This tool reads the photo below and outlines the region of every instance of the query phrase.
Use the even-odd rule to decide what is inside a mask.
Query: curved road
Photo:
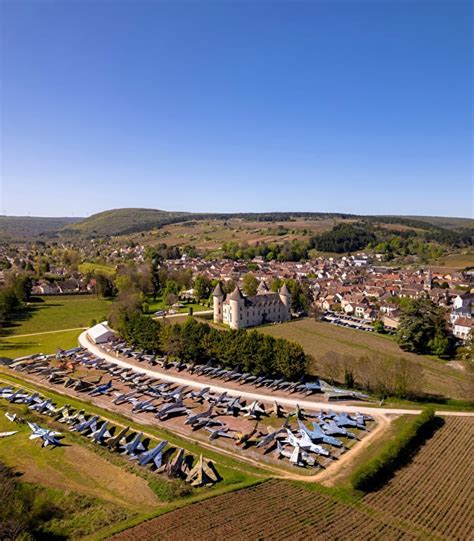
[[[338,403],[319,402],[302,399],[292,398],[274,393],[270,396],[256,392],[235,389],[224,386],[201,382],[195,379],[173,375],[159,370],[143,368],[116,357],[91,342],[87,336],[86,330],[78,338],[80,345],[95,355],[121,367],[131,369],[136,372],[165,381],[200,389],[210,387],[213,392],[220,393],[226,392],[231,396],[238,396],[248,400],[270,403],[276,400],[279,404],[296,408],[296,405],[306,410],[325,410],[342,411],[350,413],[360,412],[368,415],[407,414],[419,414],[421,409],[382,408],[347,405]],[[437,415],[456,416],[474,416],[474,412],[437,411]]]

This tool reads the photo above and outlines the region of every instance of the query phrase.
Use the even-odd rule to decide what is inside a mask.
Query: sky
[[[261,1],[1,0],[0,5],[0,214],[42,216],[86,216],[109,208],[138,207],[201,212],[334,211],[363,214],[437,215],[473,217],[472,102],[473,8],[470,0],[387,0]]]

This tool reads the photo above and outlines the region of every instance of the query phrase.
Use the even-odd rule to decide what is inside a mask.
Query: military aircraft
[[[267,426],[268,434],[262,437],[262,438],[256,445],[257,448],[264,447],[272,443],[276,440],[279,435],[285,433],[286,430],[289,424],[289,415],[284,424],[281,428],[275,430],[269,431],[271,430]]]
[[[130,442],[126,442],[120,447],[123,449],[122,454],[134,455],[138,451],[145,451],[145,448],[141,441],[141,437],[143,436],[143,433],[139,433],[134,436]]]
[[[11,436],[19,432],[17,431],[9,431],[5,432],[0,432],[0,438],[3,438]]]
[[[109,449],[114,450],[119,447],[126,436],[129,430],[129,427],[125,427],[116,435],[115,435],[108,440],[107,445]]]
[[[298,420],[298,425],[301,433],[306,433],[312,441],[319,441],[339,448],[343,447],[343,443],[338,439],[332,436],[325,434],[319,425],[315,422],[312,423],[313,427],[313,430],[308,429],[302,422]]]
[[[187,425],[192,425],[192,426],[196,424],[203,419],[210,419],[213,412],[214,406],[214,404],[210,404],[212,405],[205,411],[201,413],[193,414],[188,414],[188,418],[186,420],[184,424]]]
[[[190,483],[193,486],[210,486],[219,481],[220,477],[211,461],[205,461],[201,454],[197,464],[191,470],[186,477],[186,481]]]
[[[237,446],[238,445],[242,445],[243,447],[247,447],[249,444],[257,441],[256,439],[252,439],[255,435],[257,432],[259,422],[257,421],[254,426],[249,432],[245,433],[237,433],[235,436]]]
[[[16,422],[17,420],[17,415],[16,413],[10,414],[9,412],[5,412],[5,417],[11,422]]]
[[[19,389],[4,397],[5,398],[11,403],[20,402],[22,402],[28,395],[29,394],[24,391],[20,389]]]
[[[185,414],[187,411],[186,407],[183,405],[182,400],[174,404],[169,404],[160,409],[154,416],[160,420],[165,420],[170,417]]]
[[[225,426],[216,429],[209,426],[204,426],[204,429],[211,433],[210,434],[209,438],[211,441],[221,437],[227,438],[234,439],[234,436],[229,432],[236,432]]]
[[[12,388],[10,387],[3,387],[1,388],[0,389],[0,398],[4,398],[3,399],[7,398],[14,392]]]
[[[240,401],[240,397],[236,397],[228,402],[226,406],[226,413],[230,415],[237,415],[241,411],[243,406]]]
[[[210,389],[210,387],[206,387],[197,392],[193,391],[190,393],[190,397],[195,401],[199,402],[203,402],[206,398],[209,393]]]
[[[229,399],[226,391],[221,394],[221,395],[213,397],[209,397],[207,401],[217,406],[226,403]]]
[[[335,415],[333,419],[336,424],[341,427],[352,427],[361,429],[365,430],[366,428],[364,422],[361,423],[356,420],[351,418],[347,413],[341,413]],[[362,420],[363,422],[363,417]]]
[[[153,397],[147,400],[129,399],[129,402],[133,404],[132,413],[149,412],[155,412],[157,408],[153,403],[157,398]]]
[[[274,402],[273,408],[273,412],[277,418],[278,416],[279,418],[284,416],[287,414],[283,407],[275,401]]]
[[[319,445],[314,444],[309,437],[304,431],[300,438],[298,438],[288,429],[286,429],[287,433],[287,438],[284,443],[288,443],[294,447],[299,447],[304,450],[312,452],[326,457],[330,456],[330,452],[323,447]]]
[[[137,460],[141,466],[145,466],[151,462],[153,462],[158,469],[162,466],[163,458],[163,450],[169,442],[165,440],[157,445],[153,448],[146,451],[138,455],[135,454],[130,457],[130,460]]]
[[[182,468],[183,470],[184,458],[184,449],[180,448],[177,452],[173,460],[166,464],[165,470],[168,476],[175,477],[179,476],[183,473]]]
[[[52,400],[50,399],[45,399],[45,400],[38,402],[34,403],[34,404],[29,406],[29,410],[35,411],[40,414],[44,414],[54,408],[52,404]]]
[[[42,446],[45,447],[49,445],[58,446],[62,445],[60,441],[56,438],[61,435],[61,433],[40,427],[38,424],[28,422],[28,425],[32,431],[32,433],[29,438],[31,440],[38,439],[38,438],[42,439]]]
[[[108,394],[112,388],[112,380],[109,380],[109,382],[105,384],[101,385],[99,385],[89,392],[88,394],[92,396],[96,396],[104,394]]]
[[[98,416],[94,416],[92,417],[76,424],[70,428],[71,431],[75,431],[83,434],[90,431],[91,432],[95,432],[97,429],[97,422],[100,418]]]
[[[95,443],[100,444],[106,443],[105,442],[105,440],[110,438],[111,434],[109,430],[108,429],[108,424],[105,420],[99,429],[97,429],[91,433],[88,437],[92,439]]]
[[[135,391],[133,391],[129,393],[113,393],[117,396],[112,401],[112,403],[116,405],[120,405],[127,402],[130,402],[130,399],[134,397],[136,395]]]
[[[294,447],[291,451],[283,448],[280,442],[277,440],[277,448],[275,452],[278,458],[284,457],[289,459],[290,463],[298,467],[313,466],[315,465],[315,460],[311,457],[304,451],[298,446]]]
[[[258,420],[262,415],[267,415],[264,408],[263,407],[259,405],[258,401],[255,401],[251,403],[251,404],[244,407],[243,406],[241,410],[245,412],[244,417],[247,417]]]
[[[346,428],[338,426],[333,419],[328,420],[321,425],[322,430],[328,435],[333,436],[344,436],[356,439],[356,435],[346,429]]]

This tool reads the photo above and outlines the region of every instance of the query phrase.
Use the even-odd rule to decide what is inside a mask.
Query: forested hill
[[[71,225],[85,218],[59,217],[35,217],[13,216],[0,216],[0,242],[22,241],[28,239],[46,239],[57,236],[58,232],[63,228]]]

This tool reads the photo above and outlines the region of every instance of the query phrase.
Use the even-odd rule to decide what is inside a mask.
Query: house
[[[261,282],[258,288],[256,295],[244,296],[238,286],[234,290],[231,294],[225,297],[219,282],[213,293],[214,305],[214,322],[227,324],[233,329],[241,329],[261,325],[267,323],[289,321],[291,318],[291,295],[285,283],[278,292],[270,292],[265,282]]]
[[[470,335],[471,331],[474,327],[474,319],[470,318],[459,317],[455,322],[453,328],[453,335],[462,340],[466,340]]]

